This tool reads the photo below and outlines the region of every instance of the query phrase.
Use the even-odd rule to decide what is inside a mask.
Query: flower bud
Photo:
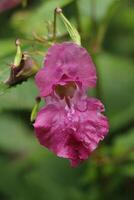
[[[37,70],[38,72],[39,67],[37,63],[29,54],[25,52],[25,53],[22,54],[22,57],[19,65],[18,66],[12,65],[11,66],[10,76],[8,80],[6,82],[7,85],[12,86],[17,85],[15,84],[21,83],[31,76],[35,74],[36,74]]]

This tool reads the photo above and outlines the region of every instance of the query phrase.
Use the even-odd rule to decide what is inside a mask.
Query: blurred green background
[[[11,89],[4,94],[0,96],[0,200],[65,200],[129,200],[134,199],[134,65],[134,4],[134,0],[38,0],[30,0],[25,8],[20,5],[9,10],[4,11],[0,13],[0,81],[5,80],[9,74],[9,67],[6,65],[14,61],[15,49],[14,40],[18,37],[22,39],[22,46],[23,50],[33,52],[33,57],[35,56],[41,67],[43,60],[42,54],[35,54],[37,50],[45,52],[46,46],[34,40],[33,32],[43,37],[47,31],[47,21],[53,20],[53,11],[55,7],[59,6],[63,8],[64,13],[68,18],[79,30],[82,37],[82,43],[94,57],[97,67],[99,78],[99,95],[106,108],[106,113],[110,122],[110,132],[104,141],[100,144],[98,148],[85,163],[76,168],[71,168],[68,161],[64,159],[58,158],[46,149],[40,146],[34,134],[34,130],[30,121],[30,113],[34,104],[34,100],[38,93],[33,79],[30,79],[26,82]],[[69,38],[63,25],[59,20],[58,25],[58,32],[59,42]]]

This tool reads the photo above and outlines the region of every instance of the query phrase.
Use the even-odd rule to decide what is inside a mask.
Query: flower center
[[[74,82],[70,82],[65,85],[57,85],[55,88],[56,95],[57,93],[58,95],[61,99],[70,97],[71,98],[72,98],[76,89],[76,86]]]
[[[62,99],[65,99],[66,103],[67,103],[68,107],[71,107],[70,102],[70,97],[71,99],[74,95],[76,88],[76,86],[74,82],[70,82],[65,85],[59,85],[55,86],[55,91],[58,96]]]

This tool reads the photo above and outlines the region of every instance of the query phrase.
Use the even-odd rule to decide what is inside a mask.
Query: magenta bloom
[[[103,104],[98,100],[94,98],[88,98],[86,94],[86,89],[95,86],[96,80],[96,74],[94,65],[86,50],[73,43],[64,43],[58,44],[52,46],[49,50],[45,60],[45,67],[39,71],[36,77],[36,83],[39,88],[41,97],[45,97],[46,103],[46,107],[41,109],[38,115],[34,124],[35,131],[38,138],[41,144],[49,149],[54,152],[57,156],[67,158],[71,161],[71,165],[75,167],[82,161],[86,160],[94,149],[98,146],[99,141],[103,140],[108,131],[108,122],[106,117],[101,114],[104,110]]]
[[[54,45],[49,49],[45,59],[44,65],[45,67],[41,69],[38,73],[36,77],[36,83],[40,91],[40,94],[42,97],[47,96],[53,92],[53,88],[58,84],[63,85],[71,81],[72,82],[73,81],[78,84],[83,86],[83,87],[87,89],[89,87],[95,87],[96,83],[96,70],[91,58],[88,53],[85,49],[73,43],[69,42],[65,42],[61,44],[56,44]]]

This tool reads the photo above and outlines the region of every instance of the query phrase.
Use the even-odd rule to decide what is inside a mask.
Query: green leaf
[[[5,82],[3,81],[7,80],[8,76],[9,78],[10,72],[10,67],[7,65],[11,63],[11,58],[10,60],[11,56],[8,56],[6,60],[6,57],[5,59],[1,59],[0,62],[0,82]]]
[[[68,20],[63,14],[64,13],[60,13],[61,18],[63,21],[70,36],[73,41],[74,42],[79,45],[81,45],[81,39],[79,34],[77,30]]]
[[[4,94],[7,90],[8,89],[9,89],[8,85],[7,85],[2,82],[0,82],[0,96]]]
[[[1,113],[0,128],[1,126],[0,143],[0,148],[4,150],[9,151],[9,150],[13,152],[20,151],[28,151],[35,146],[36,146],[36,141],[34,137],[29,133],[31,132],[30,129],[27,128],[26,124],[22,121],[21,116],[20,114],[20,117],[11,116],[8,112],[4,113]],[[17,112],[16,115],[17,116]],[[8,123],[9,122],[11,123]],[[28,122],[27,123],[28,125]]]
[[[97,67],[100,75],[98,78],[100,82],[100,84],[102,95],[102,100],[104,103],[106,108],[106,112],[110,120],[110,126],[111,130],[116,130],[121,127],[127,125],[130,120],[131,122],[133,118],[134,119],[133,109],[134,97],[133,87],[134,83],[133,73],[134,75],[133,61],[130,59],[125,58],[120,56],[115,56],[105,53],[103,53],[98,55],[97,60]]]
[[[108,12],[110,7],[115,3],[117,4],[120,0],[91,0],[90,1],[84,0],[80,0],[78,1],[81,12],[82,15],[87,17],[87,16],[91,17],[93,11],[94,11],[94,15],[97,21],[100,21],[104,19]],[[92,6],[92,5],[94,5],[93,9]],[[94,2],[92,3],[91,1],[92,1]]]
[[[120,158],[126,160],[128,159],[126,158],[131,158],[132,155],[134,155],[134,129],[131,129],[131,130],[123,134],[122,133],[117,136],[114,140],[114,142],[112,148],[113,155],[115,155],[118,159],[118,156],[120,160]]]
[[[34,31],[35,32],[39,34],[45,35],[47,32],[47,27],[46,23],[47,21],[51,21],[52,23],[54,16],[53,18],[55,8],[58,7],[64,7],[72,2],[74,0],[52,0],[50,1],[42,1],[39,5],[38,3],[38,7],[36,7],[31,10],[24,11],[20,11],[14,14],[11,19],[11,23],[15,28],[20,30],[22,33],[31,37]],[[62,29],[63,26],[58,25],[59,29]],[[36,16],[35,14],[36,12]]]
[[[25,109],[29,109],[27,110],[31,111],[33,106],[35,102],[35,98],[38,94],[38,92],[34,82],[32,79],[27,80],[29,81],[24,82],[21,84],[14,87],[10,88],[9,92],[5,93],[4,95],[0,96],[0,111],[4,110],[13,109],[20,109],[18,110]],[[30,119],[30,116],[29,117]]]
[[[125,176],[129,177],[134,178],[134,164],[133,163],[131,164],[127,164],[121,167],[121,171],[119,172],[121,172],[123,176]]]
[[[9,90],[6,89],[10,88],[4,83],[8,78],[10,73],[10,68],[5,61],[5,59],[1,59],[0,62],[0,96]],[[8,61],[10,59],[7,59],[7,63]]]
[[[8,55],[13,54],[11,53],[15,52],[16,48],[15,49],[14,40],[16,39],[13,38],[9,39],[8,38],[0,40],[0,47],[1,51],[0,52],[0,58],[1,58]]]
[[[132,122],[134,119],[134,104],[133,104],[131,105],[130,105],[126,108],[120,112],[119,112],[115,115],[114,115],[110,118],[110,122],[111,126],[110,130],[113,132],[117,130],[118,130],[118,128],[125,126],[130,123],[132,123]]]

